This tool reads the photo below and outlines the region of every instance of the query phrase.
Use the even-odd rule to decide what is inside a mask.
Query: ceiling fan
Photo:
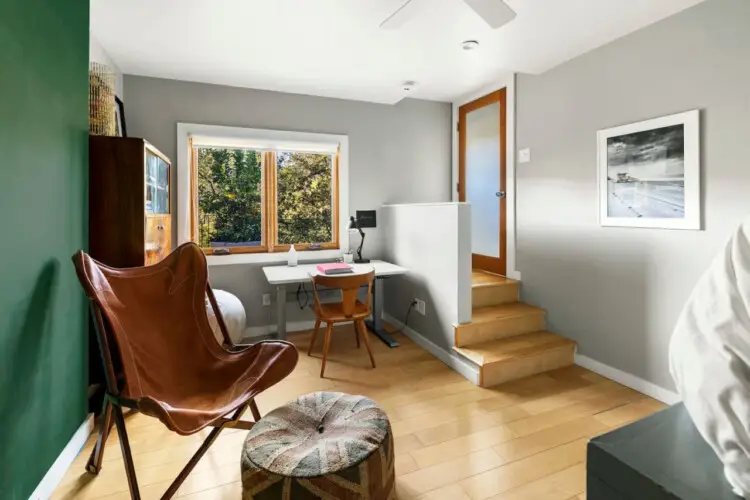
[[[466,4],[480,16],[491,28],[496,29],[506,24],[511,21],[516,17],[516,13],[502,0],[463,0]],[[423,3],[427,4],[426,0],[405,0],[401,6],[384,21],[379,26],[384,29],[396,29],[400,27],[413,17],[418,7]]]

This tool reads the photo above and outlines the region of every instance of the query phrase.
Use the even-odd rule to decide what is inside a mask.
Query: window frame
[[[278,244],[278,207],[277,151],[268,152],[269,157],[264,157],[264,163],[269,162],[269,168],[263,172],[268,175],[266,192],[269,199],[274,199],[273,203],[269,202],[267,206],[271,208],[266,227],[267,233],[270,237],[268,243],[269,253],[288,252],[292,244]],[[332,241],[323,242],[295,244],[295,250],[309,251],[336,250],[340,249],[339,220],[339,178],[340,148],[335,154],[331,154],[332,181],[331,185],[332,193]],[[279,150],[278,152],[293,152],[288,150]],[[318,246],[314,249],[310,249],[314,245]]]
[[[240,263],[284,261],[290,245],[277,243],[278,223],[276,212],[277,207],[276,152],[302,151],[307,152],[317,152],[315,148],[332,155],[332,225],[333,241],[321,243],[311,250],[312,244],[294,244],[301,260],[336,257],[349,249],[347,225],[348,217],[348,136],[343,135],[308,133],[182,123],[178,123],[177,201],[178,207],[177,234],[178,244],[193,240],[197,233],[197,215],[198,211],[197,186],[197,164],[193,142],[194,136],[199,147],[209,142],[216,143],[213,147],[243,147],[262,151],[262,169],[263,188],[261,197],[263,220],[262,242],[260,246],[230,247],[230,254],[215,254],[212,248],[204,249],[209,263],[218,265]],[[274,202],[268,203],[271,198]]]

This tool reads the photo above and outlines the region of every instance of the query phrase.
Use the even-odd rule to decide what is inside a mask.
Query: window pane
[[[332,157],[328,154],[281,152],[277,154],[277,200],[278,244],[324,243],[333,241]]]
[[[261,201],[262,185],[262,153],[258,151],[241,149],[197,148],[198,173],[197,177],[198,205],[198,242],[201,247],[248,246],[258,246],[262,244],[262,205]]]

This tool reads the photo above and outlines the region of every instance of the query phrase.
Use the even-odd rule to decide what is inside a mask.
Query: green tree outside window
[[[244,149],[197,148],[198,240],[201,247],[242,246],[260,246],[262,242],[263,220],[262,215],[263,205],[262,200],[263,184],[262,151]],[[333,241],[332,156],[327,154],[283,152],[276,155],[278,239],[278,244],[322,243]]]

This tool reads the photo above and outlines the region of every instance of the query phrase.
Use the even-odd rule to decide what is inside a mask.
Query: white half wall
[[[471,321],[471,236],[470,205],[463,203],[440,203],[436,204],[417,204],[385,205],[381,211],[386,231],[384,246],[385,259],[408,269],[408,274],[386,281],[385,286],[385,313],[402,323],[412,300],[417,298],[426,302],[425,315],[412,311],[408,323],[410,328],[452,356],[454,341],[454,324]]]

